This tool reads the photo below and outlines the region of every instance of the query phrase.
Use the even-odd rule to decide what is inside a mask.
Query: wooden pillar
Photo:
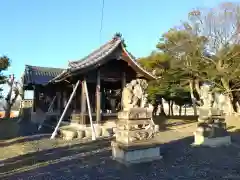
[[[126,85],[126,73],[124,72],[122,72],[122,79],[121,77],[122,85],[122,90]]]
[[[63,93],[63,108],[65,108],[67,101],[67,92],[65,90]]]
[[[61,92],[57,92],[56,94],[57,106],[57,112],[59,112],[60,114],[61,110]]]
[[[122,84],[122,88],[121,93],[126,85],[126,73],[124,72],[122,72],[121,82]],[[123,109],[122,103],[123,105],[122,101],[122,97],[121,99],[121,109]]]
[[[60,100],[60,108],[59,106],[60,110],[60,115],[63,111],[64,106],[63,103],[64,105],[63,98],[63,91],[61,89],[60,94],[60,98],[59,96]]]
[[[81,107],[81,122],[79,123],[84,124],[86,124],[85,118],[86,116],[85,117],[86,111],[86,94],[84,86],[84,84],[86,80],[84,79],[81,84],[81,105],[80,103]]]
[[[73,100],[72,105],[73,103],[72,109],[73,107],[73,112],[76,112],[77,110],[77,90],[76,93],[74,96],[72,102]],[[74,87],[75,87],[73,84],[73,89],[74,91]]]
[[[21,100],[25,100],[26,96],[26,91],[27,90],[23,89],[23,96]]]
[[[98,68],[97,72],[97,76],[96,89],[96,122],[99,123],[100,123],[101,119],[101,80],[100,75],[100,71]]]
[[[39,95],[38,91],[37,93],[38,89],[35,85],[33,88],[34,89],[33,92],[33,99],[32,108],[32,112],[36,112],[37,105],[39,100]]]

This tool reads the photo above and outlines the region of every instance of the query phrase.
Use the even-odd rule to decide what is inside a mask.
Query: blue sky
[[[11,0],[1,1],[0,20],[1,24],[0,33],[0,55],[7,55],[12,59],[12,64],[7,73],[14,73],[18,78],[24,70],[24,64],[44,66],[61,67],[66,67],[69,60],[78,60],[92,51],[111,38],[115,32],[121,32],[127,44],[129,51],[137,57],[146,56],[153,50],[161,35],[170,28],[180,23],[180,20],[186,19],[189,11],[197,7],[212,6],[222,1],[220,0],[146,0],[123,0],[119,1],[113,0],[105,0],[104,16],[101,42],[100,39],[100,24],[102,0]]]

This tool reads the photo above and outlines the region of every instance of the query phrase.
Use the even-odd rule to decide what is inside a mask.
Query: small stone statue
[[[218,109],[220,110],[221,114],[224,114],[225,107],[227,103],[227,99],[225,95],[221,94],[220,94],[218,98]]]
[[[201,92],[200,97],[201,95],[201,99],[203,103],[202,107],[209,108],[211,108],[213,104],[214,100],[211,90],[211,87],[208,85],[204,85],[202,86],[201,87]]]
[[[209,85],[203,85],[201,88],[200,94],[200,98],[203,104],[202,103],[201,109],[205,111],[206,109],[208,112],[208,114],[206,115],[202,115],[201,110],[199,116],[199,117],[204,116],[211,117],[212,113],[212,109],[214,101],[213,95],[211,91],[211,86]]]

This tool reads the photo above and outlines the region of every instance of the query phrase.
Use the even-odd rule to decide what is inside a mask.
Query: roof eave
[[[148,72],[144,69],[130,56],[128,52],[125,48],[123,44],[121,43],[122,48],[124,52],[128,57],[136,68],[149,80],[156,80],[157,78],[157,77]]]

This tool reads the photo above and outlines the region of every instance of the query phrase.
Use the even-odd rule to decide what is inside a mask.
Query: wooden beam
[[[101,119],[101,84],[100,73],[100,69],[97,70],[97,75],[96,90],[96,122],[97,124],[100,123]]]

